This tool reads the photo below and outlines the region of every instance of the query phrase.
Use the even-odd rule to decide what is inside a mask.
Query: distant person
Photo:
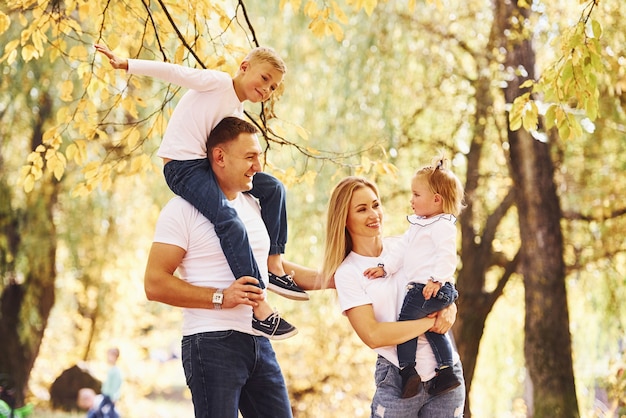
[[[115,404],[120,399],[123,377],[120,369],[117,363],[120,353],[119,349],[117,347],[113,347],[107,350],[107,362],[109,365],[107,376],[102,386],[101,394],[107,395]]]
[[[87,412],[86,418],[120,418],[120,416],[116,409],[115,405],[107,395],[97,394],[92,388],[81,388],[78,393],[77,400],[77,404],[80,409],[88,411]]]
[[[95,45],[96,50],[106,55],[114,69],[125,69],[130,74],[150,76],[189,89],[181,98],[171,116],[157,155],[163,158],[165,179],[172,191],[192,204],[214,225],[229,266],[236,279],[251,276],[263,289],[265,285],[250,245],[245,227],[219,188],[207,158],[206,142],[212,129],[225,117],[243,117],[244,102],[249,101],[254,103],[267,101],[281,84],[287,66],[273,49],[265,47],[254,48],[244,59],[234,77],[222,71],[191,68],[164,62],[122,58],[115,56],[105,45]],[[296,300],[309,300],[308,296],[283,269],[282,259],[287,239],[287,218],[284,186],[273,176],[260,172],[254,176],[253,187],[249,192],[259,200],[263,219],[270,235],[271,245],[267,262],[269,278],[268,288],[285,297]],[[297,334],[297,329],[279,316],[265,300],[261,300],[254,306],[253,329],[272,339],[283,339]]]
[[[408,217],[409,227],[403,238],[400,251],[389,253],[377,267],[366,270],[365,275],[372,278],[384,277],[387,273],[394,274],[403,269],[406,282],[406,293],[398,320],[403,321],[423,318],[452,304],[459,296],[454,284],[450,280],[455,274],[458,261],[457,254],[457,237],[456,218],[463,208],[464,189],[458,177],[446,167],[446,158],[438,157],[432,165],[421,168],[414,175],[411,182],[411,206],[415,215]],[[448,338],[444,335],[427,331],[424,335],[430,344],[437,361],[436,375],[432,380],[428,391],[432,395],[438,395],[453,389],[461,384],[454,372],[453,349]],[[416,364],[415,357],[418,337],[398,345],[397,349],[403,385],[402,398],[415,397],[421,384],[421,379],[415,368]]]

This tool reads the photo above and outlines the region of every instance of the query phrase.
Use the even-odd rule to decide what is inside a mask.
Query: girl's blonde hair
[[[333,190],[328,205],[324,259],[322,271],[323,277],[329,281],[333,276],[337,269],[352,250],[352,240],[347,231],[346,225],[350,202],[355,191],[364,188],[370,188],[375,194],[378,199],[379,193],[375,184],[361,177],[350,176],[345,178],[338,183]]]
[[[421,168],[416,172],[415,177],[422,176],[427,179],[429,187],[432,192],[441,196],[443,200],[443,212],[451,214],[458,217],[461,212],[466,206],[464,202],[464,188],[461,182],[455,174],[447,168],[448,164],[448,160],[443,156],[439,156],[434,159],[432,165]]]
[[[284,74],[286,73],[287,69],[286,64],[274,49],[269,47],[256,47],[249,52],[243,61],[245,62],[249,62],[252,64],[259,62],[266,62],[273,66],[277,70]]]

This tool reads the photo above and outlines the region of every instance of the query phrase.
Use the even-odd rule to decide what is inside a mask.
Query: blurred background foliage
[[[480,185],[471,198],[477,207],[476,232],[499,203],[511,182],[507,167],[506,143],[501,142],[509,104],[498,98],[490,104],[489,119],[475,121],[477,79],[486,75],[494,92],[502,88],[510,74],[497,59],[498,51],[486,51],[493,15],[490,1],[326,2],[320,1],[242,2],[166,1],[129,3],[114,1],[8,1],[0,6],[0,148],[2,293],[13,283],[26,283],[35,261],[52,252],[54,272],[47,274],[56,295],[48,317],[26,318],[19,338],[41,332],[25,398],[36,406],[35,416],[75,416],[48,411],[48,390],[57,375],[74,364],[81,364],[99,378],[106,376],[105,349],[118,345],[125,384],[120,408],[127,417],[193,415],[178,356],[180,310],[145,300],[142,274],[159,210],[172,195],[162,178],[160,161],[155,155],[166,121],[182,92],[161,82],[114,72],[91,45],[103,41],[119,54],[233,71],[254,41],[274,47],[288,64],[283,93],[268,105],[247,106],[247,114],[266,128],[266,169],[288,185],[289,237],[286,258],[313,267],[320,267],[326,203],[332,186],[346,174],[365,175],[380,184],[389,234],[401,234],[405,228],[404,215],[410,211],[408,184],[413,171],[443,150],[452,161],[455,172],[464,179],[473,134],[480,124],[487,134],[480,165]],[[626,82],[624,12],[622,2],[598,1],[593,16],[603,27],[601,46],[606,72],[599,74],[599,117],[592,121],[571,102],[572,112],[585,128],[580,136],[551,144],[561,207],[574,370],[581,417],[626,415],[624,398],[626,265],[624,240],[625,142],[624,107]],[[359,341],[340,312],[333,291],[312,292],[309,303],[294,302],[269,294],[269,301],[300,330],[296,337],[274,344],[288,384],[296,417],[369,416],[375,355]],[[528,378],[524,363],[524,291],[522,277],[512,276],[488,317],[480,346],[470,397],[471,414],[478,417],[525,417],[529,411]],[[558,42],[577,24],[589,2],[530,2],[534,13],[528,25],[535,46],[538,73],[566,54]],[[520,246],[514,209],[503,220],[492,246],[511,258]],[[48,206],[51,223],[40,235],[23,232],[20,244],[31,251],[16,251],[14,231],[34,225],[28,214],[38,205]],[[187,51],[163,11],[166,6],[190,46]],[[490,272],[485,285],[496,287],[496,272]],[[46,40],[35,35],[38,29],[48,34]],[[64,11],[78,23],[62,18]]]

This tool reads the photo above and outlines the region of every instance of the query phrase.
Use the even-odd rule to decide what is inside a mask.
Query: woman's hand
[[[99,44],[95,44],[95,49],[100,52],[104,54],[109,60],[109,62],[113,68],[117,69],[121,69],[128,70],[128,60],[126,59],[115,56],[109,48],[103,45]]]
[[[435,317],[435,323],[429,331],[435,332],[441,334],[445,334],[452,326],[456,320],[457,308],[456,304],[452,303],[451,305],[444,309],[436,313],[428,316],[431,317]]]

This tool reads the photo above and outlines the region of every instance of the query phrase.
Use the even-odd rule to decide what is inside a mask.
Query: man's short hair
[[[256,134],[260,131],[252,124],[244,120],[237,117],[226,117],[219,122],[212,130],[207,141],[207,151],[209,156],[211,155],[214,148],[228,143],[238,138],[241,133]]]

